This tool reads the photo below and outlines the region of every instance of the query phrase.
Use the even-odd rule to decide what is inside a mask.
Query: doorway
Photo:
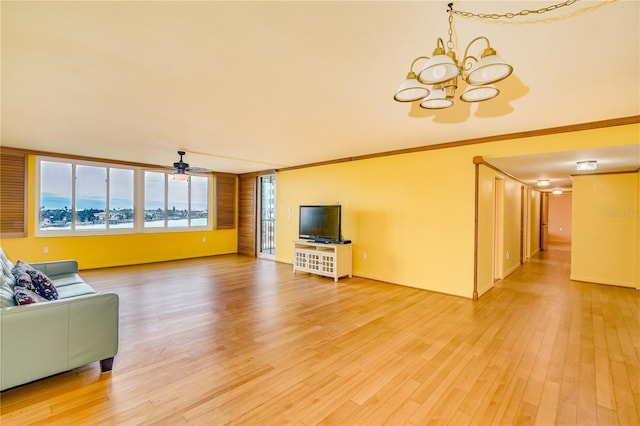
[[[549,196],[547,206],[548,210],[547,215],[547,239],[548,247],[555,249],[570,250],[572,239],[572,193],[564,193],[562,194],[553,194]]]
[[[503,214],[504,192],[504,179],[495,176],[494,181],[494,236],[494,253],[493,278],[494,282],[503,278],[503,263],[502,259],[503,245],[503,235],[504,229]]]
[[[258,189],[258,199],[259,203],[258,210],[260,213],[258,221],[258,257],[275,260],[276,240],[276,174],[259,176]]]
[[[549,242],[548,225],[549,201],[549,193],[543,192],[541,195],[541,205],[540,228],[540,251],[547,251]]]

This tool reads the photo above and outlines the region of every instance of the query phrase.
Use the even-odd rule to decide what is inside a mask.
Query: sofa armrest
[[[57,261],[40,262],[30,263],[31,266],[48,276],[54,276],[67,274],[78,273],[79,272],[77,260],[61,260]]]
[[[75,368],[86,364],[115,356],[118,350],[118,340],[119,304],[118,295],[114,293],[99,293],[27,305],[7,307],[0,310],[0,391],[15,386]]]
[[[75,368],[96,361],[114,357],[118,353],[119,333],[119,296],[115,293],[101,293],[86,297],[83,303],[70,304],[69,339],[69,368]]]

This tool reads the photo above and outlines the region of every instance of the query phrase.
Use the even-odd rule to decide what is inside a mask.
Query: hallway
[[[531,334],[526,351],[530,353],[518,369],[525,365],[530,373],[528,384],[522,394],[522,401],[532,407],[539,405],[535,424],[608,424],[639,425],[640,399],[640,302],[640,292],[632,289],[573,281],[569,280],[571,259],[570,245],[550,245],[549,251],[540,252],[507,278],[497,283],[493,293],[486,296],[503,301],[510,298],[511,312],[518,311],[518,321],[522,322],[522,333]],[[530,351],[535,347],[535,359]],[[484,303],[491,300],[483,298]]]

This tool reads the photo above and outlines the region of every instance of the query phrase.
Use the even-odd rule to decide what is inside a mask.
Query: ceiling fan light
[[[502,80],[510,75],[513,70],[512,66],[508,64],[500,57],[496,53],[492,48],[487,48],[484,52],[480,60],[475,63],[471,68],[465,80],[468,83],[472,85],[478,86],[490,84]]]
[[[488,100],[493,98],[497,96],[500,92],[494,85],[476,86],[471,86],[470,84],[460,97],[461,100],[467,102],[478,102]]]
[[[592,171],[597,169],[597,161],[593,160],[590,160],[586,161],[578,161],[576,167],[577,171]]]
[[[414,72],[410,72],[406,80],[403,81],[394,95],[394,99],[399,102],[412,102],[424,98],[429,95],[429,91],[426,87],[419,83]]]
[[[445,54],[438,54],[427,60],[423,68],[418,75],[418,81],[419,81],[425,84],[434,84],[441,83],[454,78],[460,74],[460,70],[451,57]]]
[[[172,174],[174,180],[180,181],[184,181],[188,180],[189,176],[186,172],[182,171],[178,171]]]
[[[420,104],[421,107],[427,109],[444,109],[453,106],[453,101],[447,98],[446,94],[444,89],[438,88],[431,91],[431,92]]]

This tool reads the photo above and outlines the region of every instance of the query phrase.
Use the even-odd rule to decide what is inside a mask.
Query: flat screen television
[[[305,240],[310,240],[316,242],[332,243],[333,242],[340,242],[341,238],[341,205],[301,205],[299,212],[299,238]]]

